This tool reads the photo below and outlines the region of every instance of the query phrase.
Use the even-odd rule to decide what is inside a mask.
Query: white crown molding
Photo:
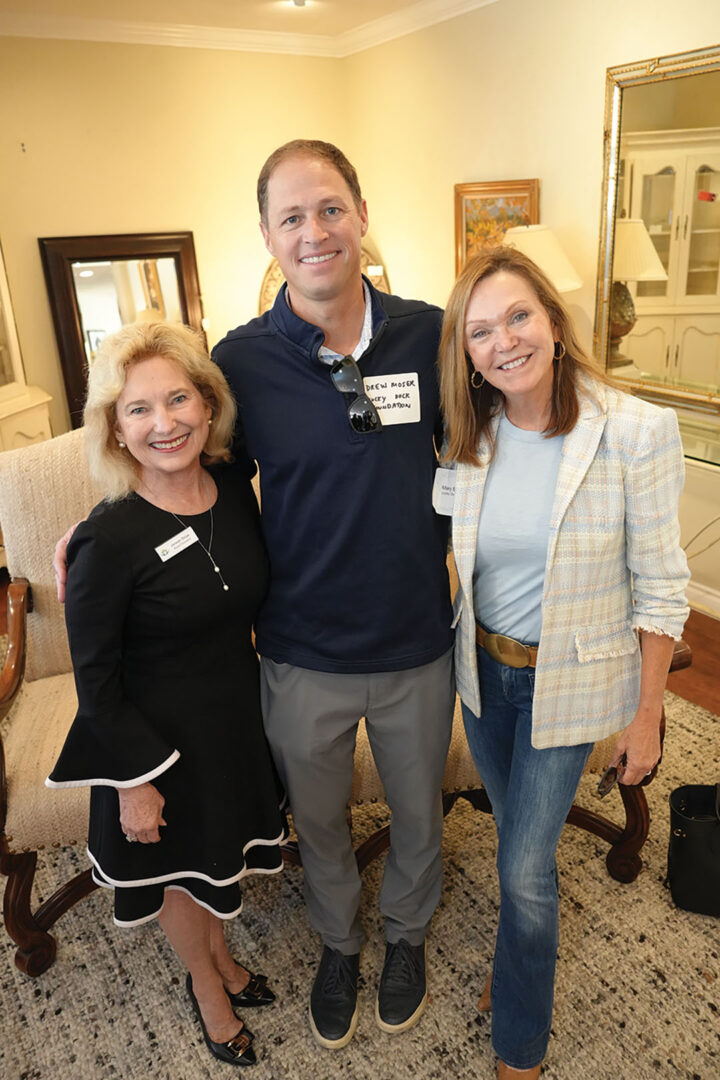
[[[0,13],[0,36],[13,36],[37,38],[167,46],[235,51],[297,54],[334,57],[334,40],[331,36],[243,30],[199,26],[125,22],[108,20],[11,14]]]
[[[352,31],[334,36],[328,35],[242,30],[227,28],[151,23],[137,23],[108,20],[12,13],[0,13],[0,36],[7,36],[168,46],[235,51],[276,53],[342,58],[494,3],[500,0],[418,0],[418,2],[400,12],[366,23]]]
[[[337,51],[333,54],[338,57],[344,57],[388,42],[406,35],[454,18],[485,6],[499,2],[499,0],[419,0],[415,4],[398,12],[366,23],[347,33],[338,35],[333,39],[336,44]]]

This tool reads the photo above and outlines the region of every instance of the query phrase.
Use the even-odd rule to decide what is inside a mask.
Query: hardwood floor
[[[692,650],[693,658],[691,667],[668,676],[667,689],[683,698],[701,706],[716,715],[720,716],[720,621],[702,613],[692,610],[682,636]]]
[[[691,611],[683,636],[692,649],[693,655],[692,667],[668,676],[667,688],[681,697],[705,708],[720,717],[720,621],[698,611]],[[0,567],[0,636],[7,633],[6,611],[6,595],[7,573],[4,567]]]

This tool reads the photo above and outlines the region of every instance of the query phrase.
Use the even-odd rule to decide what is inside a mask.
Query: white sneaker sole
[[[416,1009],[408,1019],[399,1024],[395,1025],[389,1024],[381,1018],[379,1008],[379,992],[376,998],[375,1009],[375,1016],[378,1027],[385,1032],[391,1034],[399,1034],[413,1027],[419,1020],[426,1008],[428,997],[427,982],[426,985],[426,991],[421,1001]],[[427,939],[424,943],[425,947],[424,952],[427,967]]]
[[[309,1021],[313,1036],[318,1044],[324,1048],[334,1050],[342,1049],[351,1041],[357,1028],[359,1013],[358,1005],[356,1002],[356,1007],[350,1022],[347,1032],[341,1038],[334,1040],[328,1039],[321,1034],[316,1027],[312,1013],[311,1005],[308,1008],[308,1013]]]

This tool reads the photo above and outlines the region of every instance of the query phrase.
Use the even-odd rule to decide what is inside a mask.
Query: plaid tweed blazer
[[[537,748],[593,742],[621,730],[633,719],[639,699],[641,662],[637,629],[680,637],[689,610],[683,593],[689,579],[686,557],[679,544],[678,503],[684,477],[684,462],[676,414],[585,378],[581,384],[579,421],[565,437],[550,524],[542,606],[542,629],[535,676],[532,745]],[[459,696],[472,712],[481,716],[481,697],[476,656],[473,582],[478,522],[490,454],[487,443],[479,446],[480,467],[458,464],[451,534],[460,585],[455,599],[456,671]]]

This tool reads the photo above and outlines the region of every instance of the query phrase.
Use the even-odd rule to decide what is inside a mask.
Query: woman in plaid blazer
[[[661,756],[659,730],[663,691],[673,648],[686,620],[687,563],[679,543],[677,507],[683,480],[683,458],[676,415],[617,391],[584,353],[557,291],[533,262],[514,249],[502,247],[484,251],[465,264],[446,308],[439,358],[442,398],[447,430],[445,459],[454,472],[443,485],[453,491],[452,534],[459,581],[455,612],[457,681],[469,745],[491,801],[498,832],[498,865],[501,905],[493,968],[479,1006],[493,1009],[493,1045],[499,1059],[498,1078],[538,1078],[550,1033],[558,932],[555,848],[593,742],[618,731],[613,760],[624,784],[638,783]],[[642,655],[637,630],[644,630]]]

